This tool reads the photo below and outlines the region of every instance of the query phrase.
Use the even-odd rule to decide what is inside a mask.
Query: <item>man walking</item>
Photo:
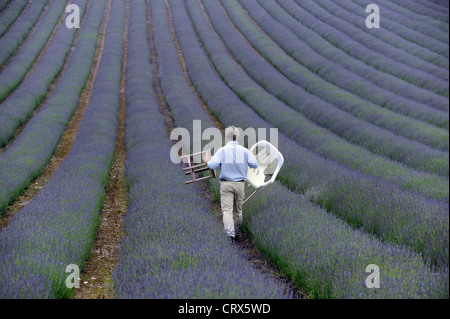
[[[255,168],[259,167],[256,159],[250,151],[244,147],[238,144],[239,132],[236,127],[232,126],[225,129],[225,137],[226,145],[222,147],[216,152],[212,158],[207,154],[204,159],[210,169],[216,169],[221,166],[220,178],[220,182],[221,205],[223,216],[224,229],[230,242],[234,242],[236,235],[236,229],[239,229],[242,222],[242,206],[245,195],[244,190],[244,182],[247,177],[248,167]]]

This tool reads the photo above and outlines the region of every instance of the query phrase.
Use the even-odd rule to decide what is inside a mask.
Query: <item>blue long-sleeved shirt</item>
[[[221,167],[220,179],[223,179],[231,181],[235,181],[246,180],[247,177],[248,167],[254,168],[258,168],[258,162],[248,149],[240,145],[235,141],[231,141],[218,150],[207,164],[210,169],[217,169],[220,165]]]

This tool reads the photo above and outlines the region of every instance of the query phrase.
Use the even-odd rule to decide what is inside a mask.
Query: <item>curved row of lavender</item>
[[[215,29],[233,56],[241,65],[250,77],[284,102],[300,111],[317,124],[341,133],[347,139],[354,141],[370,150],[379,150],[383,153],[391,153],[392,157],[408,162],[408,158],[418,157],[419,149],[430,156],[430,149],[423,145],[409,141],[356,118],[336,108],[331,103],[321,103],[316,96],[301,92],[301,89],[290,82],[269,65],[256,55],[246,42],[235,33],[218,6],[214,2],[209,1],[204,4],[206,10]],[[347,151],[339,150],[331,152],[327,151],[334,148],[334,143],[307,143],[315,136],[307,136],[297,135],[297,140],[309,149],[316,150],[323,155],[367,174],[382,178],[397,183],[408,190],[418,191],[428,197],[436,199],[448,199],[448,180],[442,177],[415,171],[397,163],[378,158],[368,152],[366,157],[361,150],[346,142],[347,148],[353,147],[355,156],[348,156]],[[432,162],[426,155],[419,160],[425,166],[433,166]],[[234,77],[243,72],[234,65],[234,71],[230,76]],[[442,162],[447,163],[448,153],[440,152],[444,158]],[[296,74],[302,74],[293,64],[285,67],[300,72]],[[435,165],[445,173],[447,165]],[[232,88],[235,92],[241,88],[234,85]],[[234,63],[230,63],[226,68],[232,68]],[[262,107],[258,103],[252,107]],[[274,123],[266,117],[267,121],[274,125]],[[206,45],[214,40],[208,40]],[[276,107],[272,112],[277,112]],[[299,129],[296,125],[293,129]],[[267,42],[264,48],[268,47]],[[213,56],[218,53],[214,52]],[[243,100],[248,103],[247,99]]]
[[[268,257],[300,286],[310,291],[312,297],[327,298],[448,298],[449,286],[449,277],[448,268],[444,267],[438,270],[430,270],[419,255],[405,247],[400,247],[381,242],[358,229],[353,228],[341,220],[335,218],[310,202],[305,198],[288,191],[276,182],[271,188],[248,202],[244,208],[245,221],[244,226],[248,228],[257,247],[266,253]],[[372,263],[380,267],[380,289],[368,289],[365,281],[368,275],[365,268]]]
[[[385,42],[383,39],[378,37],[376,33],[367,32],[356,25],[356,19],[351,21],[333,14],[332,10],[328,11],[323,7],[317,5],[313,6],[306,6],[303,8],[296,2],[300,10],[299,12],[304,10],[312,15],[318,20],[326,23],[328,21],[333,25],[335,25],[337,30],[347,35],[351,38],[362,44],[374,52],[378,52],[398,61],[409,65],[414,68],[418,68],[422,70],[429,69],[430,65],[440,68],[448,69],[449,65],[448,60],[432,51],[430,56],[426,55],[418,56],[407,50],[397,47]],[[345,8],[339,7],[339,3],[329,3],[333,9],[346,12]],[[347,12],[347,14],[351,16],[351,13]]]
[[[14,22],[24,9],[26,6],[28,1],[26,0],[11,0],[9,4],[4,8],[4,11],[0,12],[0,37],[3,36],[8,29]]]
[[[417,3],[432,10],[436,10],[440,12],[449,13],[449,5],[448,1],[444,0],[416,0],[416,4]],[[447,26],[447,31],[448,29],[448,24]],[[434,21],[429,21],[432,22]]]
[[[292,12],[286,11],[278,4],[275,1],[270,3],[258,0],[258,3],[265,8],[268,14],[281,24],[288,28],[298,38],[305,42],[319,54],[334,62],[343,66],[366,79],[371,80],[376,84],[385,81],[389,82],[392,76],[400,80],[437,93],[448,96],[448,82],[449,76],[447,70],[428,63],[425,63],[429,72],[423,71],[419,68],[400,63],[381,54],[377,54],[355,41],[349,41],[349,38],[338,34],[331,24],[323,23],[319,21],[320,27],[313,31],[305,27],[302,22],[292,17]],[[293,5],[293,1],[280,1],[280,2]],[[444,43],[438,41],[441,48],[446,47]],[[369,54],[370,58],[363,59]],[[410,30],[415,34],[421,34]],[[331,43],[330,38],[335,40]],[[353,55],[348,54],[349,50]],[[302,7],[295,6],[297,9]],[[315,31],[319,29],[320,33]]]
[[[102,19],[105,3],[101,1],[91,7],[82,25],[78,41],[64,73],[59,80],[52,94],[39,111],[29,122],[14,142],[0,156],[0,206],[0,216],[4,213],[9,203],[16,199],[35,177],[39,176],[54,153],[66,126],[79,103],[79,98],[92,67],[97,43],[97,36]],[[53,5],[58,7],[59,2]]]
[[[292,62],[284,67],[282,63],[278,62],[277,67],[293,82],[303,86],[311,92],[315,92],[323,99],[351,113],[356,116],[379,126],[384,127],[400,135],[410,138],[415,139],[419,138],[421,142],[429,144],[428,139],[439,138],[442,143],[449,139],[445,136],[434,136],[437,131],[430,132],[430,127],[426,126],[418,127],[412,120],[408,118],[410,116],[418,120],[445,127],[447,131],[439,130],[448,135],[448,112],[439,111],[417,103],[410,105],[410,102],[402,103],[407,106],[405,114],[409,116],[398,117],[400,114],[390,112],[357,96],[351,94],[328,83],[313,73],[309,73],[311,79],[304,84],[295,74],[291,69],[294,65],[294,70],[299,68]],[[282,10],[277,4],[270,5],[266,2],[261,2],[267,10],[271,14],[276,15],[271,11],[276,11],[279,22],[284,24],[290,27],[297,37],[314,45],[321,42],[325,49],[327,42],[320,37],[314,36],[317,31],[327,38],[331,38],[337,33],[335,28],[325,23],[318,23],[319,20],[311,15],[293,2],[289,0],[287,1],[279,1],[287,11]],[[339,41],[348,46],[349,40],[343,37],[340,37],[333,42],[333,46]],[[388,117],[397,116],[398,125],[391,124]],[[358,51],[362,53],[367,53],[372,52],[370,58],[374,57],[373,50],[366,49],[366,51]],[[368,118],[367,110],[372,110],[372,115]],[[292,14],[296,19],[290,18],[286,11]],[[395,99],[392,104],[394,105],[398,104],[398,99]],[[315,88],[317,81],[321,82],[320,86]],[[308,38],[313,38],[318,41],[311,42]],[[302,24],[306,24],[309,28],[302,26]],[[350,43],[360,43],[355,40]],[[432,145],[439,142],[435,140]],[[396,111],[398,111],[398,106],[396,106]],[[419,131],[414,134],[414,130]],[[395,70],[400,69],[396,66]],[[444,73],[448,73],[447,69]]]
[[[314,37],[314,32],[307,33],[303,28],[301,33],[292,33],[278,21],[271,18],[267,13],[280,9],[277,5],[261,2],[261,6],[254,0],[241,0],[246,9],[259,22],[264,30],[275,30],[270,32],[275,42],[270,40],[261,42],[260,36],[264,34],[253,29],[249,29],[252,44],[256,42],[255,48],[265,47],[260,52],[265,52],[270,59],[275,55],[282,56],[291,62],[290,63],[282,62],[283,68],[278,62],[274,63],[286,74],[290,74],[290,78],[298,77],[300,70],[296,61],[289,59],[288,55],[276,47],[275,41],[281,44],[284,50],[293,56],[292,52],[301,52],[301,56],[307,55],[312,49],[305,50],[303,44],[301,49],[295,47],[299,40],[296,36],[302,34],[307,39],[306,44],[328,60],[344,67],[355,74],[362,70],[364,74],[369,74],[383,83],[393,86],[393,82],[382,78],[383,72],[367,69],[368,65],[354,59],[345,59],[341,57],[342,51],[336,49],[332,50],[329,46],[323,47],[326,41],[319,36]],[[327,127],[337,134],[342,135],[342,131],[348,133],[348,128],[338,130],[331,125],[336,122],[342,122],[351,127],[359,127],[362,132],[354,132],[348,136],[358,135],[359,139],[346,137],[354,143],[362,145],[375,153],[379,153],[392,159],[400,161],[418,169],[433,172],[437,172],[429,167],[425,168],[424,163],[435,156],[430,153],[430,148],[417,143],[413,143],[394,134],[388,134],[377,126],[370,126],[365,123],[361,124],[361,118],[365,121],[364,114],[361,110],[366,109],[367,105],[358,103],[359,107],[350,106],[344,102],[340,106],[345,112],[332,112],[339,103],[339,94],[334,93],[327,99],[329,103],[325,103],[326,107],[323,107],[321,99],[311,100],[315,105],[320,105],[326,114],[331,111],[335,118],[319,121],[320,125]],[[414,134],[424,137],[426,142],[430,138],[434,140],[433,144],[438,143],[438,149],[445,151],[436,156],[448,156],[448,131],[424,125]],[[319,79],[325,84],[324,80],[310,72],[310,79],[308,84],[303,80],[299,81],[308,93],[313,93],[320,97],[327,94],[321,93],[336,89],[328,85],[315,88],[313,83]],[[389,125],[389,129],[410,139],[410,133],[415,124],[410,120]],[[402,149],[409,146],[415,148],[416,153],[423,153],[425,158],[414,160],[404,154],[410,154],[411,150]],[[293,100],[290,104],[295,108],[308,114],[311,119],[326,117],[328,115],[311,114],[305,111],[305,107],[298,107]],[[381,144],[385,150],[381,153],[374,145],[370,143],[370,139],[378,139],[374,144],[381,148]],[[289,18],[289,15],[281,13],[280,20],[285,21]],[[391,118],[386,114],[383,122],[393,122]],[[447,165],[445,161],[438,164],[436,169]],[[391,140],[382,144],[380,140],[384,138]],[[447,177],[448,172],[444,171],[439,173]],[[383,109],[377,107],[379,113],[384,113]],[[430,137],[430,128],[435,129]],[[347,80],[349,81],[358,80],[354,77]],[[441,81],[446,84],[448,92],[448,81]],[[267,50],[269,46],[274,47],[271,51]],[[357,69],[353,68],[358,65],[357,61],[361,64]],[[423,78],[420,71],[414,70]],[[296,27],[300,22],[294,21]],[[407,129],[403,129],[405,125],[409,125]],[[349,117],[348,112],[354,115]],[[433,82],[437,86],[435,78]]]
[[[363,31],[357,28],[348,22],[340,19],[316,5],[314,8],[324,14],[324,17],[320,16],[315,16],[303,8],[292,0],[277,0],[277,3],[294,18],[307,28],[321,35],[334,45],[341,48],[350,55],[365,57],[364,61],[369,64],[378,61],[380,56],[388,57],[398,63],[434,74],[433,68],[448,75],[448,70],[429,63],[409,54],[406,52],[391,46]],[[444,128],[448,131],[448,113],[428,107],[423,108],[423,104],[413,103],[408,103],[400,97],[389,103],[385,103],[385,110],[393,110],[399,114],[403,114],[408,117]],[[335,105],[339,106],[339,95],[333,94]],[[364,109],[373,104],[366,100]],[[320,97],[324,98],[328,95],[322,92]],[[349,98],[347,103],[351,103],[353,108],[355,107]],[[351,49],[353,43],[355,47],[354,53]],[[364,99],[360,98],[358,103],[363,103]],[[343,94],[347,91],[340,90]],[[422,134],[427,134],[422,129]],[[384,60],[382,66],[386,65]],[[399,134],[404,136],[400,130]]]
[[[42,102],[52,82],[64,66],[65,60],[74,39],[77,28],[70,29],[61,24],[54,37],[50,45],[42,57],[39,64],[30,76],[4,101],[0,105],[0,147],[5,146],[13,136],[16,129],[32,114],[34,109]],[[80,9],[80,18],[84,13],[87,0],[75,0],[73,3],[78,5]]]
[[[260,25],[271,38],[274,41],[296,61],[312,71],[314,70],[328,81],[363,98],[375,101],[376,95],[382,93],[385,100],[389,99],[389,97],[402,97],[409,101],[414,101],[444,111],[448,111],[449,106],[448,101],[448,97],[440,95],[407,83],[391,76],[385,75],[384,77],[389,78],[389,81],[373,83],[374,79],[366,79],[352,71],[348,70],[339,64],[334,63],[326,58],[318,54],[308,46],[301,41],[286,28],[278,24],[274,23],[270,16],[262,10],[257,10],[253,1],[240,1],[241,5],[245,7],[250,16]],[[245,26],[242,24],[249,19],[243,12],[243,8],[234,1],[221,0],[221,2],[235,24],[251,41],[254,35],[249,34],[247,21]]]
[[[243,101],[254,109],[261,117],[302,146],[323,156],[337,161],[362,172],[383,178],[411,188],[414,183],[421,186],[420,190],[432,197],[446,196],[447,182],[444,178],[425,174],[414,171],[401,164],[394,162],[373,154],[366,150],[337,137],[327,130],[312,123],[271,95],[253,81],[251,77],[242,70],[233,60],[215,37],[210,37],[204,41],[205,48],[214,44],[214,51],[209,54],[214,61],[218,72],[223,80]],[[253,74],[260,73],[256,77],[275,87],[282,80],[271,73],[265,72],[261,68],[257,68],[260,58],[250,59],[251,49],[246,50],[238,45],[238,39],[223,28],[223,40],[233,47],[233,52],[244,57],[249,62],[245,69]],[[361,134],[360,128],[355,129],[343,119],[339,121],[330,118],[329,124],[350,136],[358,137],[366,145],[371,144],[375,147],[380,148],[386,145],[377,139],[381,135],[376,132],[369,132],[374,142],[368,141],[367,134]],[[310,113],[310,118],[327,116],[325,111],[320,115],[306,104],[301,107]],[[393,152],[399,137],[391,136],[388,148]],[[305,98],[300,95],[292,100],[302,103]],[[291,86],[291,91],[294,95],[300,92]],[[278,91],[284,95],[289,94],[287,89]],[[429,163],[429,158],[424,156],[421,161]],[[215,23],[219,22],[218,18],[214,16]],[[206,32],[206,26],[199,29]],[[411,151],[403,155],[411,156]],[[414,154],[417,154],[417,149],[413,149]],[[271,77],[266,76],[270,73]]]
[[[283,183],[298,192],[303,193],[314,202],[324,206],[329,212],[341,217],[351,224],[364,228],[367,232],[372,233],[384,240],[412,247],[423,254],[425,259],[436,264],[448,264],[448,203],[426,199],[418,194],[401,191],[396,185],[358,173],[333,161],[328,160],[298,145],[283,134],[278,133],[278,146],[285,159],[285,163],[278,176]],[[264,121],[249,107],[239,99],[212,68],[200,45],[188,21],[183,16],[184,12],[181,8],[173,12],[178,14],[174,20],[175,27],[186,62],[190,78],[200,95],[214,115],[225,125],[234,125],[241,128],[254,127],[269,129],[271,125]],[[204,15],[197,2],[188,2],[186,6],[197,30],[202,43],[208,51],[212,45],[219,45],[204,20]],[[209,37],[203,38],[209,33]]]
[[[407,108],[409,104],[413,104],[409,108],[430,109],[436,110],[436,108],[420,100],[431,94],[431,99],[435,99],[435,102],[441,105],[441,113],[448,112],[448,99],[444,97],[425,90],[423,95],[418,95],[419,100],[409,99],[377,86],[370,82],[351,72],[341,68],[338,64],[332,62],[318,54],[286,28],[276,23],[267,13],[263,14],[261,10],[251,11],[249,13],[264,29],[270,38],[263,32],[251,23],[240,5],[234,2],[227,1],[222,3],[233,22],[258,51],[269,60],[273,59],[275,60],[270,62],[279,68],[278,64],[283,65],[284,60],[275,59],[271,56],[276,56],[273,50],[279,51],[282,56],[287,56],[287,60],[293,65],[300,63],[303,67],[318,75],[325,80],[344,90],[348,91],[360,97],[383,107],[387,107],[395,109]],[[295,75],[283,70],[292,82],[297,83],[298,79]],[[271,44],[269,48],[261,47],[261,41],[265,44]],[[255,2],[244,2],[246,8]],[[421,89],[413,86],[414,90],[408,90],[408,92],[417,91]]]
[[[448,24],[449,20],[448,15],[448,1],[446,8],[439,6],[439,8],[429,9],[426,7],[430,5],[430,3],[426,1],[426,5],[420,4],[415,1],[399,0],[395,2],[387,1],[380,1],[380,5],[384,6],[392,12],[396,12],[404,15],[412,19],[416,19],[435,26],[440,28],[445,31],[449,32]],[[360,1],[356,1],[356,3],[361,3]]]
[[[126,235],[121,244],[118,267],[113,271],[114,287],[117,298],[279,298],[287,297],[282,286],[256,272],[239,252],[227,243],[222,233],[220,222],[211,212],[211,208],[200,193],[196,189],[188,188],[184,185],[185,178],[179,166],[172,163],[169,158],[171,143],[169,142],[163,117],[158,110],[158,104],[152,90],[152,67],[150,63],[150,49],[147,44],[146,7],[142,0],[131,0],[129,34],[129,42],[126,75],[126,99],[127,103],[126,134],[127,155],[126,164],[126,175],[129,192],[129,205],[125,219],[125,229]],[[162,77],[173,76],[166,73]],[[176,86],[177,79],[171,83]],[[173,64],[174,60],[167,60]]]
[[[64,11],[66,4],[64,1],[57,1],[52,5],[51,5],[45,14],[34,32],[30,38],[18,52],[6,67],[0,72],[0,102],[13,90],[19,85],[31,67],[37,57],[47,42],[51,35],[53,30]]]
[[[405,247],[398,247],[380,242],[379,240],[352,227],[310,202],[306,197],[290,191],[277,182],[270,189],[251,199],[244,209],[244,225],[250,233],[261,250],[303,288],[307,289],[312,297],[365,298],[445,298],[448,294],[448,272],[447,267],[433,273],[424,263],[420,255],[410,251]],[[237,119],[255,119],[255,115],[251,115],[243,109],[241,113],[236,110],[242,106],[232,100],[232,92],[220,86],[221,80],[217,75],[211,74],[211,68],[206,68],[207,62],[190,26],[186,12],[202,14],[195,2],[187,1],[186,6],[178,1],[169,0],[174,26],[186,63],[190,77],[202,97],[206,99],[212,111],[217,111],[214,105],[229,105],[235,112],[230,112],[226,109],[218,115],[223,124],[235,123]],[[366,265],[377,262],[383,269],[383,289],[375,291],[365,287]],[[161,18],[165,16],[164,3],[154,1],[152,7],[158,9],[154,14]],[[198,114],[185,114],[194,118]],[[285,141],[280,137],[280,147]],[[169,56],[169,51],[164,56]]]
[[[444,73],[448,67],[448,60],[444,65],[440,66],[423,60],[400,49],[393,47],[357,28],[352,24],[333,15],[329,12],[319,6],[314,6],[315,10],[322,13],[319,17],[314,17],[312,13],[295,4],[294,0],[277,0],[277,3],[282,7],[296,19],[309,28],[324,36],[326,31],[331,25],[336,26],[335,31],[326,33],[327,40],[332,42],[335,46],[343,49],[348,53],[353,56],[362,58],[366,54],[370,54],[371,59],[365,59],[365,62],[370,64],[374,63],[378,65],[378,60],[384,62],[378,66],[383,68],[383,64],[390,60],[406,65],[415,69],[421,70],[447,80],[449,75]],[[418,32],[427,32],[429,38],[437,35],[441,38],[446,37],[446,32],[428,24],[402,17],[398,20],[402,20],[402,25],[408,25],[413,24],[414,26],[408,26]],[[385,13],[387,17],[392,12],[390,11]],[[395,72],[392,69],[386,72]],[[300,16],[305,17],[300,20]],[[317,25],[313,25],[314,20]],[[340,41],[347,40],[344,42]]]
[[[379,5],[380,10],[388,12],[394,20],[392,20],[386,14],[386,18],[384,28],[390,32],[397,35],[406,40],[440,55],[448,58],[449,56],[448,39],[437,40],[432,37],[423,34],[415,30],[402,25],[394,19],[399,15],[395,15],[395,11],[390,9],[386,6],[386,2],[381,2]],[[365,1],[360,1],[347,5],[343,5],[350,11],[357,12],[368,5],[364,5]],[[443,34],[443,32],[439,32],[438,34]],[[439,19],[432,18],[437,21]],[[397,3],[397,7],[398,5],[401,3]]]
[[[448,36],[444,30],[447,24],[447,33],[448,31],[448,20],[439,24],[439,20],[434,18],[428,18],[426,22],[419,21],[413,18],[410,18],[407,14],[408,9],[403,13],[392,10],[389,9],[389,2],[383,1],[379,1],[379,8],[385,12],[386,23],[385,27],[388,30],[399,35],[412,42],[420,43],[420,45],[446,57],[449,57],[449,48],[441,45],[444,43],[448,45],[449,41]],[[360,10],[361,7],[366,8],[369,3],[368,0],[356,0],[354,8]],[[396,2],[396,8],[401,8],[402,2],[405,6],[409,1]],[[417,32],[422,34],[423,36],[419,38],[415,38]],[[438,13],[443,14],[442,9],[438,9]],[[439,27],[429,23],[433,22],[439,25]],[[423,6],[419,11],[423,14]],[[418,7],[422,7],[419,4]],[[432,43],[435,45],[430,45]]]
[[[22,42],[27,36],[28,33],[35,24],[40,16],[46,5],[49,0],[37,0],[32,2],[28,8],[15,22],[14,26],[10,28],[6,34],[0,38],[0,67],[4,64],[16,50]]]
[[[106,29],[104,46],[98,72],[95,79],[91,96],[72,149],[59,168],[39,193],[17,214],[11,218],[9,224],[0,234],[0,257],[2,264],[0,271],[0,297],[5,298],[61,298],[70,297],[71,291],[65,284],[65,280],[68,275],[65,271],[67,265],[76,264],[82,269],[85,261],[90,255],[99,221],[99,213],[101,209],[116,141],[120,88],[122,49],[125,14],[125,4],[121,1],[111,1],[110,15]],[[96,19],[102,19],[101,13]],[[99,2],[95,0],[91,4]]]
[[[291,82],[276,70],[269,62],[262,60],[242,37],[231,27],[217,3],[209,1],[204,4],[214,26],[228,48],[235,58],[252,78],[269,92],[317,124],[330,130],[334,133],[350,142],[366,148],[373,153],[381,155],[395,161],[399,161],[413,168],[423,171],[443,175],[448,174],[448,152],[438,151],[420,143],[408,140],[360,119],[336,107],[331,103],[321,100],[318,96],[308,92],[308,87],[303,89]],[[288,70],[302,81],[304,72],[297,62],[292,60],[256,28],[252,28],[252,42],[267,53],[283,61],[283,69]],[[435,182],[431,182],[427,184],[417,181],[415,182],[402,184],[417,187],[421,187],[424,192],[430,192],[430,187],[434,188]],[[385,172],[398,173],[403,169],[397,167],[390,170],[376,169],[371,172],[381,174]],[[418,173],[410,171],[403,175],[409,179]],[[336,161],[339,155],[333,152],[328,155],[333,156]],[[430,175],[430,181],[438,179],[434,175]],[[389,161],[388,165],[396,166],[399,164]],[[242,24],[248,25],[245,20],[245,16],[243,16]],[[368,169],[368,165],[363,165],[360,169]],[[439,187],[438,193],[442,191],[443,187]],[[238,9],[237,5],[232,8]],[[322,88],[321,92],[327,89]]]
[[[391,46],[402,50],[421,59],[445,68],[448,68],[449,64],[448,58],[431,51],[428,49],[407,40],[402,37],[382,28],[377,28],[378,33],[373,30],[367,30],[365,23],[365,21],[360,19],[360,14],[352,8],[352,11],[348,11],[344,4],[341,2],[325,0],[318,0],[316,3],[328,11],[341,19],[351,23],[352,25]],[[300,0],[295,0],[298,5],[303,6]],[[317,12],[313,13],[317,15]]]
[[[412,118],[380,107],[350,93],[324,82],[320,89],[314,89],[314,84],[309,84],[308,89],[313,92],[320,92],[320,97],[325,100],[359,118],[386,129],[394,133],[426,144],[443,151],[448,151],[448,116],[444,116],[443,112],[431,109],[432,114],[440,114],[440,116],[427,117],[419,113]],[[398,75],[405,76],[407,70],[414,72],[411,66],[401,63],[384,55],[373,51],[342,33],[338,32],[335,27],[321,21],[314,17],[290,0],[278,0],[278,4],[274,3],[270,6],[271,10],[266,10],[276,19],[294,32],[296,36],[305,41],[311,36],[318,40],[313,44],[321,43],[321,47],[324,51],[331,45],[340,49],[344,52],[384,72],[395,72],[400,71]],[[445,128],[445,130],[428,125],[430,123]],[[448,77],[448,70],[436,67],[442,71]],[[269,2],[261,2],[260,5],[269,6]]]
[[[426,94],[432,96],[436,95],[448,97],[449,91],[448,81],[414,68],[404,67],[397,63],[393,68],[398,75],[392,75],[387,72],[380,71],[332,46],[321,36],[310,31],[306,37],[305,28],[299,28],[295,30],[285,26],[281,18],[272,17],[278,22],[271,21],[270,24],[274,26],[274,32],[279,33],[288,30],[289,35],[286,34],[286,38],[279,42],[287,52],[296,52],[300,47],[295,42],[291,43],[289,41],[301,39],[315,52],[329,61],[377,86],[410,99],[417,100],[417,96],[422,96]],[[268,18],[275,13],[278,6],[259,1],[259,4],[265,8],[269,8],[265,14],[257,14],[264,11],[255,6],[255,1],[239,1],[246,7],[250,14],[260,21]],[[412,91],[417,91],[416,96],[408,93]],[[282,12],[281,15],[289,17],[288,13]],[[445,44],[440,42],[440,48],[445,47]],[[298,21],[295,25],[297,27],[301,25]],[[296,54],[291,54],[294,58]],[[442,73],[446,70],[441,69]],[[278,42],[276,38],[273,39]]]

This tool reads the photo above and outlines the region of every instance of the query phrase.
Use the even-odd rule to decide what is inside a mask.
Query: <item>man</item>
[[[248,167],[254,168],[258,168],[258,162],[251,152],[244,147],[238,144],[239,132],[236,127],[232,126],[225,129],[225,137],[226,145],[222,147],[216,152],[212,158],[208,155],[204,156],[204,160],[210,169],[216,169],[221,166],[220,179],[221,209],[222,207],[224,229],[230,242],[234,242],[236,234],[236,229],[239,229],[242,222],[242,206],[245,195],[244,190],[244,182],[247,176]]]

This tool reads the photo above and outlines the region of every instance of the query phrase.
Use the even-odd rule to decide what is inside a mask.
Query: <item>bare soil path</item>
[[[75,290],[72,297],[75,299],[110,299],[114,298],[114,293],[112,275],[113,269],[117,266],[119,245],[125,233],[124,229],[123,216],[126,212],[127,208],[127,195],[125,173],[125,160],[126,156],[125,137],[125,122],[126,112],[125,89],[125,68],[127,60],[128,34],[128,24],[130,12],[129,7],[129,1],[127,0],[126,9],[122,62],[121,85],[118,121],[118,130],[115,150],[109,176],[109,182],[105,192],[105,197],[102,210],[100,214],[101,222],[96,237],[91,255],[81,273],[80,288]],[[111,0],[109,0],[107,7],[108,13],[111,4]]]

